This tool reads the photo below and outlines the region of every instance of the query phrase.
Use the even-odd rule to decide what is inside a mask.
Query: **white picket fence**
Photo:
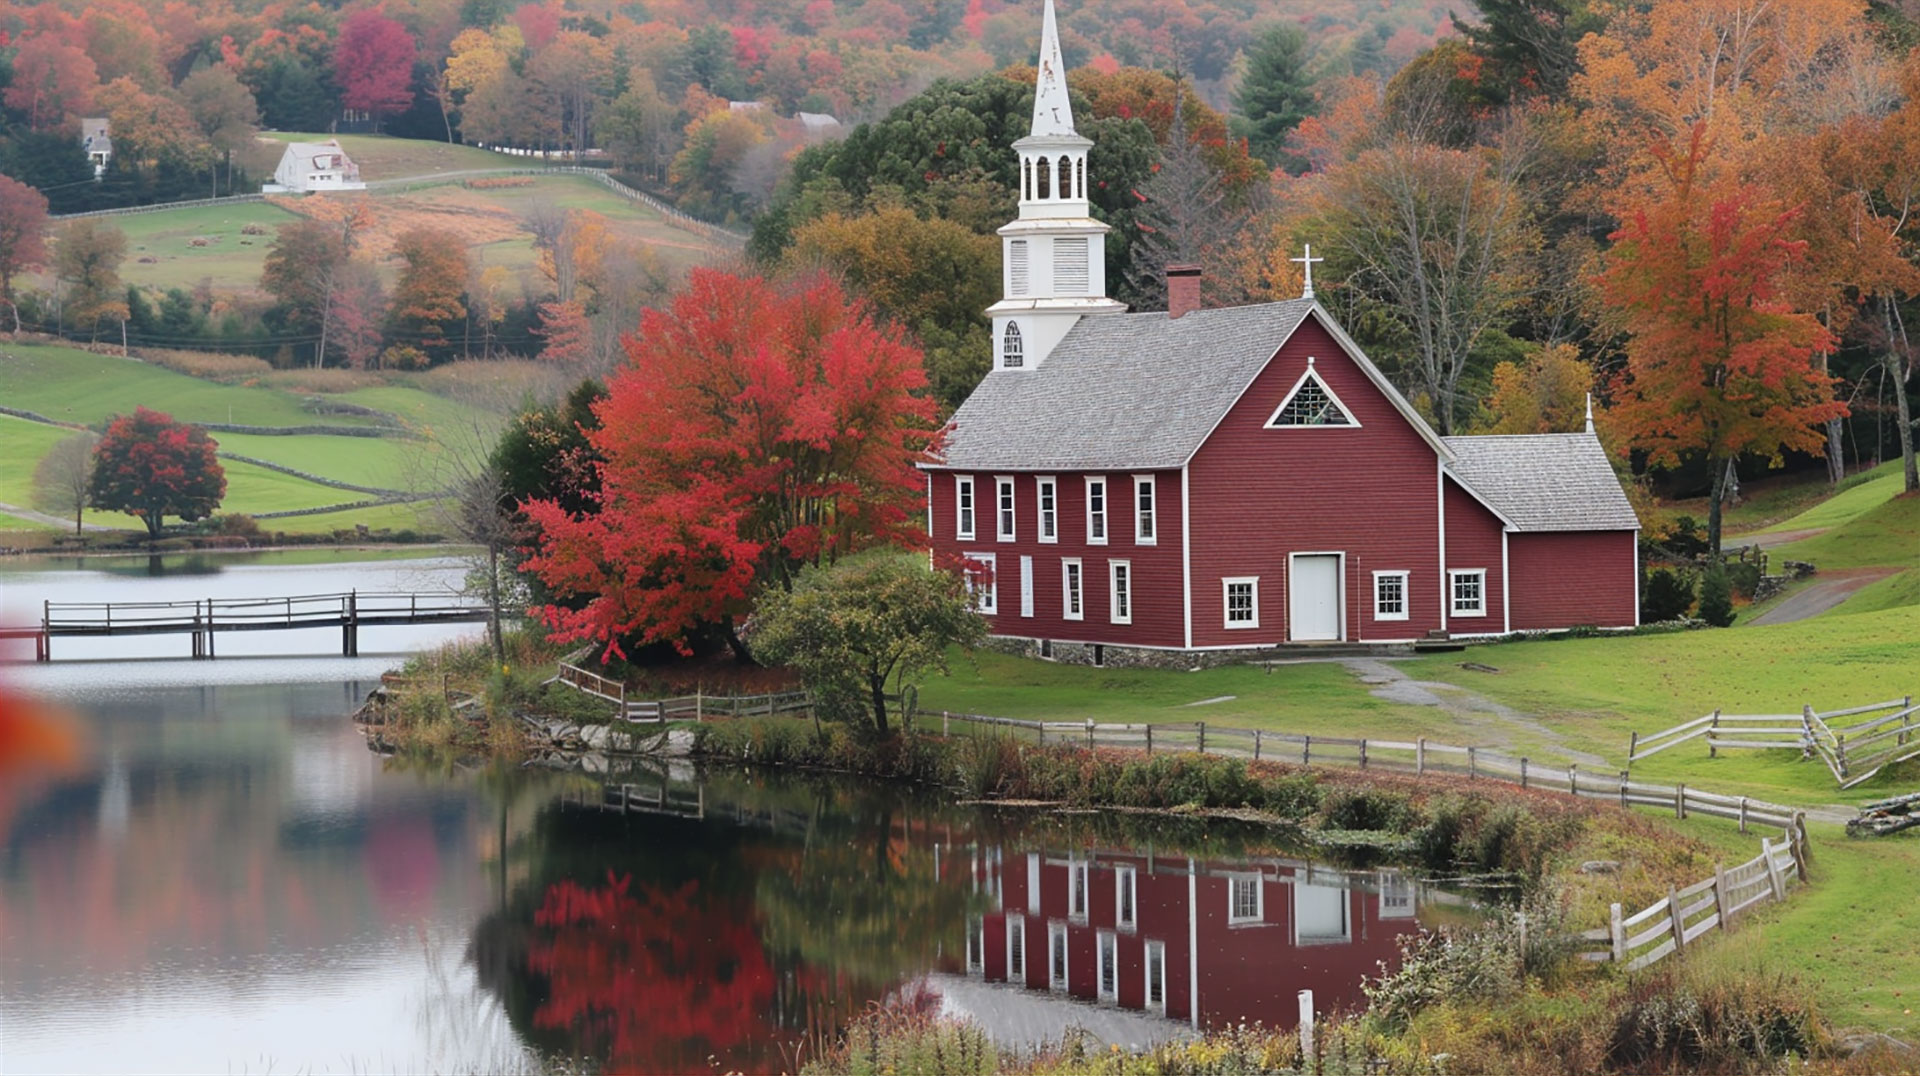
[[[1629,764],[1694,739],[1705,739],[1712,757],[1722,748],[1779,749],[1800,750],[1805,758],[1820,757],[1842,789],[1851,788],[1871,778],[1887,766],[1920,755],[1920,729],[1914,728],[1919,709],[1910,695],[1900,699],[1820,713],[1807,704],[1799,714],[1735,715],[1719,711],[1646,736],[1633,732],[1629,746]],[[1851,724],[1835,725],[1837,719],[1864,718]]]

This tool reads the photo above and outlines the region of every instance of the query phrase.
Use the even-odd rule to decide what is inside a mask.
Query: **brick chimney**
[[[1176,264],[1165,267],[1169,318],[1177,319],[1201,306],[1200,291],[1202,267],[1196,264]]]

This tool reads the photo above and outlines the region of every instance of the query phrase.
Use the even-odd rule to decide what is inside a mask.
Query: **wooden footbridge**
[[[342,657],[358,656],[359,629],[365,626],[445,624],[488,621],[489,606],[474,597],[449,593],[351,592],[264,598],[214,598],[171,602],[43,603],[42,621],[36,626],[0,627],[0,639],[33,639],[36,662],[51,661],[53,638],[182,634],[191,638],[191,656],[196,659],[214,659],[216,634],[339,627]]]

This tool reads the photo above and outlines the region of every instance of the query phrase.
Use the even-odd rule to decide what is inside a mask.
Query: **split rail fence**
[[[676,720],[704,720],[711,717],[771,716],[809,710],[812,705],[811,695],[805,691],[746,695],[710,695],[702,693],[668,698],[632,698],[624,683],[604,677],[575,665],[561,662],[554,679],[583,692],[614,703],[616,716],[636,723],[660,723]]]
[[[1920,755],[1920,730],[1914,727],[1919,710],[1910,695],[1900,699],[1826,712],[1815,712],[1809,704],[1798,714],[1746,715],[1725,714],[1719,711],[1646,736],[1634,732],[1629,745],[1629,764],[1693,739],[1705,739],[1712,757],[1722,748],[1783,749],[1800,750],[1805,758],[1820,757],[1843,790],[1862,783],[1887,766]],[[1836,721],[1852,718],[1855,723],[1835,725]]]
[[[1736,821],[1744,834],[1752,825],[1782,830],[1780,838],[1763,837],[1760,855],[1733,868],[1717,868],[1714,876],[1680,890],[1631,915],[1614,903],[1608,926],[1579,934],[1581,941],[1606,943],[1608,948],[1581,953],[1583,961],[1620,963],[1634,971],[1679,951],[1711,930],[1728,928],[1735,916],[1763,902],[1785,900],[1790,879],[1806,880],[1810,855],[1803,811],[1761,800],[1716,794],[1685,786],[1633,781],[1628,773],[1583,770],[1577,764],[1547,765],[1498,751],[1430,742],[1329,737],[1235,728],[1198,722],[1175,725],[1037,721],[944,712],[940,716],[942,734],[982,730],[1017,736],[1032,735],[1035,742],[1206,754],[1276,762],[1481,778],[1636,806],[1670,809],[1680,820],[1698,814]]]

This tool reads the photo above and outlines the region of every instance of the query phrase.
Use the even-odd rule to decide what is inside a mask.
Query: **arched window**
[[[1032,196],[1032,161],[1023,159],[1022,166],[1022,199],[1030,200]]]
[[[1063,200],[1073,197],[1071,190],[1072,176],[1072,166],[1071,159],[1064,155],[1059,159],[1058,170],[1058,197]]]
[[[1084,200],[1087,196],[1085,185],[1085,158],[1083,157],[1075,160],[1075,197]]]
[[[1036,165],[1037,191],[1036,197],[1043,199],[1051,197],[1051,180],[1049,170],[1049,159],[1042,157],[1037,160]]]
[[[1008,322],[1003,337],[1003,368],[1018,368],[1024,365],[1023,339],[1016,323]]]

